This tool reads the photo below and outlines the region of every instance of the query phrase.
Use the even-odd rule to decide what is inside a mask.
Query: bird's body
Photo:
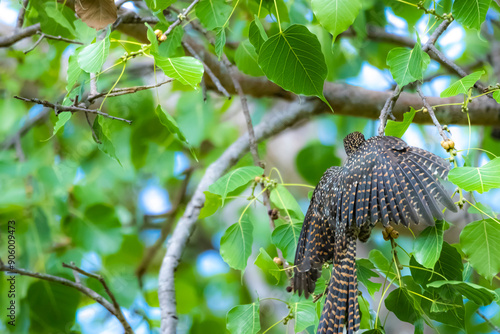
[[[456,212],[456,207],[439,182],[437,176],[445,178],[450,166],[445,160],[425,150],[409,146],[400,138],[385,136],[378,136],[365,140],[361,133],[353,132],[344,139],[344,144],[348,157],[343,167],[330,167],[322,177],[313,194],[310,206],[306,214],[296,251],[294,275],[292,279],[292,288],[307,297],[314,291],[316,281],[320,275],[323,263],[333,260],[333,269],[318,330],[322,334],[342,333],[344,325],[350,334],[359,329],[360,318],[357,295],[357,276],[355,262],[357,238],[366,242],[374,225],[380,221],[385,227],[392,223],[407,225],[422,222],[434,224],[434,217],[442,219],[439,201],[450,209]]]

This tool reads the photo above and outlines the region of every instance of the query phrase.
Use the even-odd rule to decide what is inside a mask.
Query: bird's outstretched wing
[[[333,258],[334,251],[333,216],[331,210],[331,203],[338,194],[338,185],[337,181],[342,169],[339,167],[331,167],[325,172],[313,193],[310,205],[306,214],[301,232],[299,238],[295,258],[295,265],[292,286],[293,290],[298,291],[299,295],[304,294],[306,298],[314,291],[316,280],[320,277],[322,264]]]
[[[427,151],[414,147],[409,146],[399,138],[387,136],[377,136],[367,140],[353,153],[349,157],[342,169],[338,184],[341,195],[333,205],[332,209],[339,221],[339,225],[347,228],[355,224],[358,228],[368,222],[372,224],[381,221],[385,227],[391,222],[407,226],[412,223],[417,224],[422,221],[433,225],[435,217],[439,219],[443,218],[438,201],[456,213],[456,207],[440,183],[438,177],[445,178],[450,168],[449,164],[443,159]]]

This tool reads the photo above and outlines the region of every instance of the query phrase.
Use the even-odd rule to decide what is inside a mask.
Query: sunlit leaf
[[[475,29],[479,30],[486,17],[486,14],[488,10],[491,0],[455,0],[453,4],[452,11],[453,17],[461,24],[466,27]]]
[[[224,201],[228,193],[229,193],[236,189],[245,185],[254,180],[256,176],[260,176],[265,172],[262,168],[254,166],[245,166],[229,172],[217,180],[216,182],[209,186],[209,190],[211,193],[220,195],[222,200],[222,205],[224,205]]]
[[[477,82],[484,73],[484,71],[478,71],[464,77],[457,81],[452,84],[439,95],[443,98],[446,97],[451,97],[460,94],[467,94],[468,90]]]
[[[109,30],[105,38],[101,40],[87,46],[78,54],[78,61],[80,68],[89,73],[95,73],[100,71],[109,54],[110,42],[109,35],[110,33]]]
[[[400,87],[402,87],[414,81],[423,79],[423,74],[430,62],[430,58],[428,54],[423,52],[421,46],[419,39],[413,49],[403,48],[400,47],[392,49],[387,56],[387,64],[390,68],[391,73]]]
[[[495,188],[500,188],[500,158],[495,158],[484,165],[480,167],[458,167],[451,170],[448,175],[449,180],[461,188],[466,191],[476,191],[480,193],[483,193]]]
[[[500,90],[495,91],[493,94],[492,93],[494,99],[498,102],[496,103],[500,103]]]
[[[304,215],[297,201],[284,185],[279,184],[271,190],[270,196],[270,200],[274,207],[280,209],[281,213],[290,219],[297,219],[303,221]]]
[[[183,57],[169,58],[157,55],[159,56],[155,56],[155,61],[156,65],[160,67],[164,71],[165,75],[169,77],[177,80],[184,85],[188,85],[197,90],[197,85],[200,83],[204,72],[204,68],[202,63],[198,60],[192,57]]]
[[[322,26],[330,32],[333,36],[333,41],[335,41],[336,36],[347,29],[354,21],[358,15],[362,7],[362,4],[360,0],[312,0],[311,2],[312,10]]]
[[[171,5],[175,3],[178,0],[145,0],[146,3],[149,8],[153,11],[161,11],[167,8]]]
[[[410,112],[407,112],[403,114],[404,118],[402,122],[393,121],[388,119],[387,124],[385,130],[385,135],[388,136],[392,136],[401,138],[404,134],[412,122],[415,115],[416,111],[413,107],[410,107]]]
[[[201,0],[196,6],[196,15],[202,24],[209,30],[213,30],[217,28],[223,27],[229,16],[231,14],[232,8],[226,1],[222,0]]]
[[[374,249],[370,251],[369,256],[369,260],[374,264],[377,269],[382,275],[386,276],[390,280],[398,276],[395,272],[394,266],[387,259],[379,250],[375,249]],[[394,282],[395,284],[399,283],[397,280]]]
[[[469,262],[475,270],[489,281],[500,272],[500,258],[498,255],[498,251],[500,248],[500,224],[496,221],[492,219],[486,219],[477,221],[467,224],[460,234],[460,244],[464,253],[467,255]]]
[[[201,210],[200,209],[199,219],[202,219],[210,216],[214,214],[222,204],[221,196],[216,194],[214,194],[208,191],[204,191],[205,197],[205,201],[203,206]]]
[[[235,334],[254,334],[260,331],[261,328],[260,323],[260,307],[259,300],[251,304],[239,305],[231,309],[227,314],[227,328],[230,333]]]
[[[270,255],[266,252],[264,248],[260,248],[260,250],[259,254],[255,260],[254,263],[256,265],[260,268],[267,274],[269,274],[273,276],[276,280],[276,284],[279,284],[281,275],[280,269],[276,263],[273,260]]]

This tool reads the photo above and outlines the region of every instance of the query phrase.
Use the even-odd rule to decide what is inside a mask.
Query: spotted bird
[[[348,334],[359,330],[360,318],[357,294],[357,275],[355,261],[357,239],[366,242],[374,225],[380,221],[385,227],[392,223],[408,226],[422,221],[430,225],[434,224],[434,218],[443,219],[440,203],[456,213],[457,208],[436,177],[446,178],[451,165],[443,159],[425,150],[407,145],[401,138],[386,136],[378,136],[365,140],[363,134],[355,132],[345,137],[344,142],[347,159],[342,167],[332,166],[324,174],[314,191],[299,238],[295,259],[294,273],[291,283],[292,289],[308,298],[315,288],[316,280],[320,277],[322,265],[328,261],[333,261],[333,270],[326,294],[326,298],[317,333],[322,334],[343,333],[344,325]]]

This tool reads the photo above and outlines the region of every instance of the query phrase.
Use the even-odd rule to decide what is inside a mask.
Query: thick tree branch
[[[204,205],[205,197],[203,191],[207,190],[209,185],[216,181],[227,170],[235,164],[249,149],[249,143],[248,134],[245,134],[232,144],[219,158],[207,168],[193,196],[189,202],[182,217],[178,221],[167,247],[167,251],[163,260],[159,277],[159,287],[158,291],[161,310],[161,333],[175,333],[177,324],[174,273],[179,263],[182,254],[193,231],[201,209]],[[306,99],[302,104],[294,103],[290,106],[285,108],[281,106],[266,116],[255,128],[255,135],[256,141],[261,141],[288,128],[300,120],[306,118],[322,111],[324,105],[319,99]]]
[[[60,277],[42,273],[32,272],[24,269],[16,268],[6,265],[0,260],[0,271],[4,271],[8,274],[13,273],[36,278],[64,285],[75,289],[79,291],[103,306],[104,307],[119,320],[123,327],[126,334],[133,334],[134,332],[121,312],[118,304],[114,305],[112,304],[102,296],[93,290],[78,282],[73,282],[67,279]],[[63,266],[70,268],[93,278],[92,274],[88,273],[77,267],[63,264]]]
[[[32,36],[40,32],[40,23],[37,23],[33,25],[19,30],[11,35],[6,37],[0,38],[0,47],[8,47],[25,38],[28,37]]]

